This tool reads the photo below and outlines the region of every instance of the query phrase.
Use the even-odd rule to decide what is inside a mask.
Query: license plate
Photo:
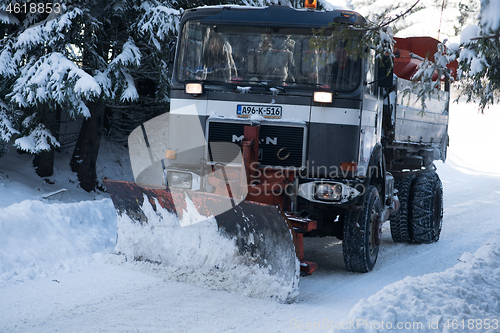
[[[248,105],[238,105],[237,108],[236,113],[238,117],[242,117],[244,118],[249,117],[253,115],[257,115],[262,116],[265,118],[269,118],[278,119],[282,118],[282,106],[270,106]]]

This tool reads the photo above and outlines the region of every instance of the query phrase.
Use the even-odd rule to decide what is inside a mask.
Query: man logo
[[[239,136],[235,135],[232,135],[232,140],[233,144],[235,142],[242,142],[243,138],[244,140],[244,135]]]
[[[267,145],[271,144],[276,145],[278,144],[277,139],[279,138],[275,137],[273,138],[267,137],[266,138],[266,145]]]
[[[263,144],[265,143],[267,145],[271,144],[274,145],[278,145],[278,138],[276,137],[267,137],[264,139],[265,138],[260,139],[260,143]],[[242,142],[244,138],[244,135],[239,136],[235,135],[232,135],[232,142],[234,143],[238,142]]]

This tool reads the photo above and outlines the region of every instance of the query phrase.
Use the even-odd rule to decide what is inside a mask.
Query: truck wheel
[[[412,187],[416,177],[416,174],[410,173],[404,178],[395,178],[395,187],[398,191],[398,196],[400,203],[400,207],[397,213],[390,217],[390,229],[392,238],[394,242],[411,242],[410,236],[409,213],[408,207],[409,203],[410,195],[412,191]]]
[[[443,211],[443,195],[442,184],[436,172],[424,172],[418,175],[413,188],[413,192],[410,198],[409,204],[411,232],[411,238],[414,243],[431,243],[439,240],[442,225]]]
[[[363,206],[360,210],[351,210],[347,212],[343,232],[343,256],[346,267],[349,271],[358,272],[369,272],[374,266],[378,256],[380,241],[380,231],[381,225],[380,221],[381,215],[381,205],[377,189],[373,186],[368,186],[364,195]]]

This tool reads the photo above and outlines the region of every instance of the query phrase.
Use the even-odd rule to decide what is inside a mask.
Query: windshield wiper
[[[218,86],[216,85],[222,86],[233,89],[234,91],[237,87],[238,83],[236,82],[232,83],[234,82],[217,81],[211,80],[196,80],[195,82],[203,83],[205,85],[211,85]]]
[[[325,87],[326,89],[326,84],[324,83],[318,83],[304,82],[290,81],[284,82],[288,84],[298,85],[302,85],[316,87]]]

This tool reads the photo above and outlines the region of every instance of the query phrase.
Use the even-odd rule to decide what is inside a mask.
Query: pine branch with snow
[[[159,1],[154,0],[152,1],[147,1],[141,4],[140,9],[143,11],[137,23],[134,24],[133,28],[137,30],[141,35],[145,37],[149,44],[154,46],[159,52],[164,51],[162,45],[168,45],[168,40],[177,34],[179,22],[183,10],[179,10],[165,6]]]
[[[478,18],[477,17],[478,24],[466,27],[462,32],[460,39],[460,47],[457,51],[459,63],[458,70],[458,76],[460,80],[458,86],[461,92],[461,96],[465,96],[467,102],[478,101],[481,112],[490,105],[500,102],[500,0],[482,0]]]
[[[134,101],[139,98],[133,77],[131,74],[131,68],[138,68],[141,64],[142,54],[132,38],[128,38],[130,39],[123,45],[122,52],[111,61],[105,74],[110,78],[107,84],[112,84],[114,88],[111,95],[112,97],[119,96],[120,103]]]
[[[0,140],[5,142],[9,142],[13,136],[20,133],[15,127],[15,121],[14,116],[16,115],[5,102],[0,99]]]
[[[18,35],[14,46],[19,49],[26,48],[27,51],[40,48],[38,47],[49,47],[53,49],[60,49],[65,46],[65,42],[67,39],[67,34],[74,24],[75,20],[81,20],[84,12],[76,7],[56,18],[51,20],[41,22],[24,30],[23,32]]]
[[[43,151],[50,151],[54,147],[59,147],[60,145],[54,136],[46,128],[43,124],[38,124],[34,129],[30,131],[29,135],[21,137],[15,140],[14,146],[21,150],[34,154]]]
[[[416,95],[416,99],[421,106],[423,113],[427,109],[426,101],[440,96],[436,93],[441,87],[441,82],[444,81],[453,82],[454,78],[453,74],[447,66],[452,62],[457,59],[457,49],[454,47],[446,47],[447,39],[444,42],[437,45],[437,50],[434,56],[434,61],[423,58],[415,54],[411,53],[412,57],[422,61],[412,78],[412,83],[408,89],[404,90],[404,96],[412,93]]]
[[[71,116],[75,117],[80,114],[86,117],[91,116],[87,108],[84,103],[85,100],[90,100],[97,98],[101,95],[101,88],[99,84],[95,79],[66,58],[62,53],[54,52],[46,56],[43,56],[36,61],[27,64],[21,68],[19,77],[14,84],[12,92],[7,96],[20,107],[26,107],[39,105],[44,103],[53,102],[66,107]]]

